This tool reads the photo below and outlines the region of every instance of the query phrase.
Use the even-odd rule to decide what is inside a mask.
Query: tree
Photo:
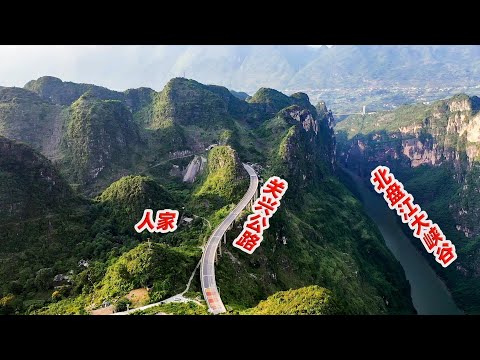
[[[61,299],[62,298],[62,294],[58,290],[53,292],[51,297],[53,301],[57,301]]]
[[[0,315],[4,315],[13,313],[15,309],[15,302],[16,298],[13,294],[9,294],[0,299]]]
[[[131,305],[131,301],[128,299],[124,297],[123,297],[116,302],[115,307],[115,311],[118,312],[125,311],[127,310],[127,306],[129,306]]]
[[[53,269],[49,268],[43,268],[39,270],[38,270],[35,278],[34,283],[38,290],[46,290],[49,288],[53,281]]]
[[[11,293],[15,295],[18,295],[22,293],[24,288],[20,281],[16,280],[11,282],[10,281],[9,288]]]

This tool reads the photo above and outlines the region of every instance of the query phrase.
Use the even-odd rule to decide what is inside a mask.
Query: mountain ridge
[[[373,114],[351,116],[338,124],[335,129],[338,141],[338,159],[342,164],[365,178],[370,178],[370,171],[378,165],[385,165],[390,167],[396,176],[429,214],[441,227],[446,235],[457,247],[458,258],[455,265],[447,270],[438,268],[431,258],[427,258],[433,268],[446,282],[457,302],[468,311],[478,313],[480,310],[474,299],[480,295],[480,289],[477,284],[480,268],[478,264],[480,253],[480,228],[479,224],[480,204],[480,121],[480,101],[479,97],[458,94],[448,99],[438,101],[431,104],[417,104],[403,106],[394,111],[380,112]],[[412,240],[415,246],[423,250],[420,242]]]
[[[239,46],[235,45],[215,46],[192,46],[163,46],[148,48],[135,47],[143,61],[137,66],[147,75],[141,75],[129,84],[122,81],[124,89],[135,87],[135,84],[144,84],[159,91],[171,78],[180,76],[192,78],[202,83],[222,85],[236,91],[252,92],[261,87],[268,87],[283,90],[302,90],[340,87],[345,88],[356,88],[374,85],[383,87],[396,86],[408,87],[413,86],[477,85],[474,80],[480,74],[479,46],[459,45],[455,46],[433,45],[361,45],[336,45],[330,48],[326,47],[314,48],[303,45]],[[128,65],[120,62],[116,66],[121,68]],[[105,86],[111,85],[111,81],[108,77]],[[124,55],[127,62],[131,53]],[[34,88],[30,82],[27,87]]]
[[[136,285],[151,287],[150,300],[157,301],[177,290],[185,288],[185,280],[199,258],[199,249],[211,232],[233,208],[246,185],[241,162],[252,162],[262,180],[274,175],[287,179],[290,186],[264,237],[261,247],[251,256],[234,249],[231,243],[240,230],[236,226],[229,231],[227,243],[222,245],[226,255],[219,259],[217,277],[225,303],[232,312],[252,307],[275,292],[314,285],[327,289],[338,301],[341,314],[414,313],[404,272],[399,264],[388,251],[376,227],[363,212],[360,204],[335,176],[335,143],[332,114],[322,102],[314,108],[306,94],[299,93],[289,96],[272,89],[262,89],[246,101],[237,98],[225,87],[203,84],[184,78],[173,78],[160,93],[147,90],[129,91],[132,101],[129,105],[125,99],[101,99],[91,87],[70,105],[53,104],[55,97],[42,98],[32,94],[42,105],[60,107],[64,122],[60,160],[52,159],[74,188],[75,195],[81,193],[85,204],[84,215],[64,229],[85,228],[64,241],[68,249],[33,248],[14,255],[21,274],[3,275],[0,266],[0,279],[5,282],[1,295],[8,299],[12,290],[20,303],[16,311],[61,314],[85,313],[101,306],[100,299],[116,304],[123,302]],[[132,229],[139,211],[153,199],[160,204],[175,206],[190,223],[182,221],[175,232],[166,234],[135,233]],[[207,158],[206,170],[192,183],[184,183],[178,175],[194,158],[202,155]],[[183,276],[175,276],[175,265],[151,274],[152,261],[158,257],[166,260],[179,259]],[[70,282],[57,292],[50,276],[56,274],[71,274]],[[40,230],[29,225],[25,228],[46,240],[51,234],[47,223]],[[56,82],[59,88],[48,89],[54,95],[66,85]],[[198,276],[192,283],[193,291],[199,290]],[[14,122],[17,117],[9,115],[0,120]],[[92,176],[104,164],[106,168]],[[58,239],[68,236],[61,232]],[[244,221],[246,211],[238,221]]]

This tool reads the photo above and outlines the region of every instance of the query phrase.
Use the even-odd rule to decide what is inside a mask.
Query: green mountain
[[[270,296],[265,300],[262,301],[255,307],[244,312],[247,314],[254,315],[328,315],[342,313],[341,309],[336,306],[335,301],[332,297],[331,292],[318,286],[311,286],[293,290],[279,292]]]
[[[62,107],[51,103],[44,100],[35,93],[21,88],[0,88],[0,135],[19,141],[26,143],[30,145],[50,158],[54,158],[58,157],[60,144],[62,137],[64,123],[65,119]]]
[[[440,270],[434,261],[432,265],[446,281],[457,303],[468,312],[479,313],[478,300],[480,289],[478,282],[478,262],[480,239],[480,199],[478,195],[480,191],[480,98],[459,94],[449,99],[436,102],[430,105],[419,104],[401,107],[395,111],[369,114],[364,117],[352,116],[336,126],[339,158],[344,165],[366,177],[374,167],[380,164],[389,166],[415,198],[449,237],[457,248],[458,257],[455,266]]]
[[[102,87],[89,84],[79,84],[71,82],[64,82],[57,78],[49,76],[45,76],[35,80],[30,81],[23,87],[26,89],[35,92],[43,99],[55,104],[69,106],[85,93],[89,92],[96,97],[103,100],[124,100],[124,94],[119,92],[113,91]]]
[[[261,246],[253,255],[243,254],[230,245],[240,230],[237,225],[228,234],[229,238],[217,266],[217,281],[228,309],[241,311],[254,306],[276,292],[316,285],[326,289],[324,293],[335,298],[340,312],[350,314],[414,313],[408,283],[399,264],[388,251],[377,228],[363,212],[361,205],[335,177],[335,141],[332,115],[323,103],[312,107],[306,94],[298,93],[288,96],[272,89],[262,88],[246,101],[238,98],[225,88],[181,78],[172,79],[160,93],[144,88],[117,93],[82,85],[41,78],[27,86],[41,95],[22,89],[33,99],[24,107],[36,102],[61,114],[62,122],[54,165],[44,159],[49,166],[57,166],[75,191],[66,185],[73,197],[84,204],[83,217],[76,219],[74,225],[85,230],[59,239],[68,249],[57,252],[42,252],[38,262],[56,265],[40,274],[46,281],[41,289],[31,290],[17,289],[14,295],[22,303],[15,308],[20,312],[59,313],[81,313],[93,310],[105,300],[116,303],[137,287],[154,287],[149,298],[159,300],[185,288],[186,281],[200,255],[199,248],[242,196],[247,187],[248,176],[240,163],[252,162],[263,180],[273,175],[284,177],[290,185],[281,207],[272,219]],[[156,210],[172,206],[191,219],[189,223],[181,222],[174,233],[164,234],[136,233],[132,229],[146,206]],[[182,181],[183,175],[194,156],[207,158],[207,165],[192,184]],[[50,275],[60,272],[71,274],[70,282],[54,290]],[[16,106],[13,112],[0,117],[0,121],[17,126],[23,106]],[[195,275],[190,291],[194,294],[199,292],[199,278]],[[15,280],[23,283],[39,270],[31,269],[26,276]],[[7,286],[1,294],[9,305],[11,291]],[[81,259],[88,260],[89,266],[77,265]],[[40,299],[44,302],[33,305],[27,302]],[[33,147],[38,146],[27,138],[25,142]],[[40,235],[49,237],[48,228]],[[44,214],[43,208],[34,213]]]
[[[64,171],[72,182],[87,186],[99,177],[106,177],[111,180],[116,175],[132,168],[137,146],[140,142],[139,132],[133,121],[131,112],[120,101],[112,100],[100,100],[87,92],[72,104],[69,109],[69,115],[63,140],[64,154]]]
[[[70,207],[70,202],[75,199],[72,190],[46,158],[25,145],[0,136],[0,163],[2,186],[0,215],[2,223],[26,221],[39,215],[45,216],[59,210],[63,207]],[[6,245],[2,240],[2,245]]]
[[[396,262],[387,251],[377,230],[362,212],[360,205],[353,197],[334,177],[333,170],[335,165],[333,156],[334,140],[332,134],[333,117],[319,104],[319,109],[314,111],[294,105],[281,110],[276,116],[253,130],[259,148],[264,155],[260,165],[265,169],[259,173],[264,178],[275,175],[285,178],[290,185],[281,207],[272,220],[260,248],[252,255],[240,254],[227,242],[226,251],[228,255],[219,260],[217,283],[221,288],[223,300],[232,307],[240,310],[255,305],[258,301],[279,290],[318,284],[331,290],[341,301],[343,312],[352,314],[369,313],[397,313],[414,311],[408,299],[409,286],[403,280],[403,275]],[[238,233],[238,229],[230,235],[232,240]],[[265,98],[270,104],[276,99]],[[362,228],[367,230],[362,233],[358,230]],[[235,282],[228,281],[234,276]],[[385,302],[388,298],[389,306]]]
[[[103,226],[111,220],[110,227],[120,233],[129,233],[133,234],[132,224],[136,224],[142,217],[144,209],[174,208],[178,206],[172,196],[166,189],[151,178],[143,176],[134,176],[130,175],[122,178],[112,184],[97,197],[99,204],[100,212],[98,216],[99,221]]]
[[[237,154],[230,146],[217,146],[210,151],[208,156],[207,167],[205,178],[194,195],[195,202],[203,202],[208,208],[212,203],[218,206],[222,206],[233,202],[237,202],[241,199],[241,195],[245,192],[248,187],[246,179],[248,175],[242,166]]]
[[[29,306],[28,302],[24,305],[23,300],[44,302],[45,292],[50,289],[54,275],[61,271],[74,267],[76,263],[72,257],[76,245],[88,235],[88,202],[78,198],[48,159],[26,145],[0,137],[0,214],[0,284],[0,295],[13,299],[15,307],[0,308],[0,312],[13,312],[17,309],[24,309]]]
[[[168,126],[168,124],[172,123],[180,125],[194,125],[205,128],[213,127],[223,120],[225,122],[228,118],[228,109],[226,102],[217,94],[209,89],[209,87],[192,80],[177,78],[171,80],[167,84],[154,100],[154,107],[152,119],[150,126],[156,129]],[[233,96],[229,93],[228,95]]]
[[[116,83],[121,88],[127,88],[131,83],[141,84],[154,88],[166,84],[171,78],[181,76],[191,78],[206,84],[218,84],[234,90],[252,93],[261,87],[266,87],[282,90],[308,91],[313,89],[358,88],[377,86],[387,89],[394,86],[406,87],[417,86],[426,87],[465,86],[469,85],[476,86],[480,68],[480,48],[475,45],[338,45],[328,48],[324,46],[318,48],[302,45],[171,45],[150,47],[123,48],[115,47],[109,51],[110,57],[115,59],[114,63],[110,61],[98,64],[99,68],[109,71],[100,72],[103,83]],[[132,67],[136,69],[135,74],[130,74]],[[127,74],[119,79],[116,74]],[[81,73],[76,76],[92,77]]]

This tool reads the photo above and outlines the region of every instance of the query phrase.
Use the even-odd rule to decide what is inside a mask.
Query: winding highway
[[[251,199],[255,196],[258,186],[259,181],[257,175],[252,167],[246,164],[242,164],[250,176],[250,184],[248,189],[244,196],[238,204],[220,224],[214,231],[208,240],[201,259],[200,272],[202,292],[210,310],[213,314],[218,314],[226,311],[225,307],[220,297],[215,280],[215,271],[214,264],[217,249],[223,236],[230,226],[248,204]]]

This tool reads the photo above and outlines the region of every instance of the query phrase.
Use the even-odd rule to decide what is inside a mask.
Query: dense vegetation
[[[226,88],[175,78],[159,94],[147,89],[111,94],[91,87],[76,100],[59,98],[63,91],[74,94],[82,87],[46,79],[28,87],[42,95],[43,101],[60,107],[65,117],[65,126],[61,131],[61,159],[55,163],[75,187],[71,189],[59,174],[54,184],[44,184],[35,175],[28,186],[37,186],[39,194],[66,188],[71,195],[58,220],[61,224],[41,222],[41,226],[25,225],[25,233],[12,239],[12,243],[25,242],[25,252],[10,249],[8,257],[16,260],[4,268],[10,272],[1,276],[2,290],[0,296],[3,312],[59,314],[76,314],[87,313],[107,302],[119,310],[129,305],[128,292],[148,287],[150,301],[157,301],[183,291],[201,255],[200,247],[214,228],[233,208],[247,188],[248,178],[241,162],[255,162],[262,180],[274,175],[285,177],[291,186],[271,223],[261,247],[252,255],[245,255],[229,245],[239,229],[232,229],[217,268],[217,280],[223,298],[229,309],[240,310],[253,307],[275,292],[314,285],[326,288],[324,296],[335,298],[341,312],[349,314],[413,313],[408,284],[401,268],[386,248],[376,228],[363,213],[358,202],[334,177],[334,143],[331,114],[323,103],[314,109],[305,94],[297,93],[290,97],[270,89],[262,89],[247,102],[236,97]],[[132,230],[145,208],[156,210],[168,207],[178,209],[182,215],[193,219],[190,224],[181,221],[175,233],[163,234],[137,233]],[[194,154],[208,158],[206,167],[193,184],[182,183],[182,175]],[[26,190],[11,183],[10,189],[2,195],[13,204]],[[193,305],[172,304],[170,311],[203,313]],[[195,275],[190,291],[199,292],[199,278]],[[29,170],[31,161],[28,157],[19,162]],[[14,168],[8,176],[24,176]],[[39,246],[30,246],[33,237],[39,239]],[[53,281],[53,276],[68,275],[61,281]],[[2,173],[9,169],[7,163],[2,163]],[[16,159],[17,155],[7,150],[7,156]],[[205,150],[210,144],[219,144],[209,151]],[[55,235],[54,245],[45,245]],[[46,213],[39,208],[31,213]],[[61,209],[56,204],[52,212]]]
[[[278,292],[270,296],[265,300],[261,301],[256,307],[247,310],[243,313],[253,315],[328,315],[341,313],[332,296],[331,292],[318,286],[310,286],[303,288],[292,290]]]
[[[133,315],[148,315],[163,314],[186,315],[209,315],[206,305],[199,305],[191,300],[190,302],[186,303],[169,303],[156,306],[145,310],[141,310],[133,313]]]
[[[480,145],[478,141],[478,129],[480,125],[478,115],[480,98],[459,94],[454,97],[427,105],[422,104],[405,106],[391,112],[384,112],[368,115],[363,119],[359,116],[353,116],[336,125],[340,161],[346,166],[366,177],[377,164],[388,165],[431,218],[440,225],[444,233],[456,246],[458,257],[455,264],[446,269],[439,267],[432,257],[423,251],[422,244],[412,237],[412,241],[426,257],[436,271],[445,281],[459,307],[470,313],[479,313],[480,286],[478,286],[478,257],[480,253],[480,226],[479,222],[480,198],[479,166]],[[410,236],[410,232],[405,225],[406,234]]]
[[[208,157],[208,166],[205,179],[199,188],[194,194],[196,202],[207,202],[207,207],[211,201],[217,208],[232,202],[238,202],[247,187],[245,177],[245,171],[241,165],[235,150],[228,146],[217,146],[210,151]]]
[[[139,142],[139,134],[133,123],[131,114],[128,110],[120,101],[110,100],[100,100],[88,92],[83,95],[71,105],[69,110],[70,114],[63,143],[66,155],[65,160],[66,164],[65,171],[73,183],[88,185],[98,177],[103,177],[105,172],[117,173],[114,167],[127,168],[132,167],[132,159],[136,144]]]
[[[376,228],[362,213],[361,206],[346,189],[332,177],[332,164],[329,160],[328,141],[330,115],[320,106],[320,117],[294,106],[285,109],[255,131],[255,135],[266,156],[262,164],[265,170],[260,175],[265,178],[272,175],[282,176],[291,184],[280,209],[270,223],[270,228],[266,231],[262,245],[253,255],[239,254],[227,241],[227,248],[232,256],[223,257],[219,264],[217,282],[221,289],[222,297],[234,310],[253,306],[270,294],[279,290],[317,284],[331,290],[342,304],[342,311],[350,314],[413,312],[408,299],[409,285],[401,280],[404,275],[398,269],[399,265],[384,246],[381,236]],[[236,276],[236,282],[227,281]],[[317,133],[315,129],[321,129],[322,133]],[[232,234],[232,238],[237,234],[238,230]]]
[[[151,209],[155,211],[161,209],[174,208],[179,207],[169,192],[150,177],[129,175],[113,183],[96,198],[99,203],[99,211],[97,216],[98,222],[104,226],[107,224],[109,228],[118,233],[128,233],[135,234],[132,225],[140,220],[145,209]],[[108,219],[112,219],[112,223],[108,223]]]
[[[61,131],[64,121],[64,114],[61,107],[45,101],[35,93],[21,88],[0,88],[0,134],[8,138],[26,143],[50,158],[56,158],[59,154],[59,149],[61,137]]]

